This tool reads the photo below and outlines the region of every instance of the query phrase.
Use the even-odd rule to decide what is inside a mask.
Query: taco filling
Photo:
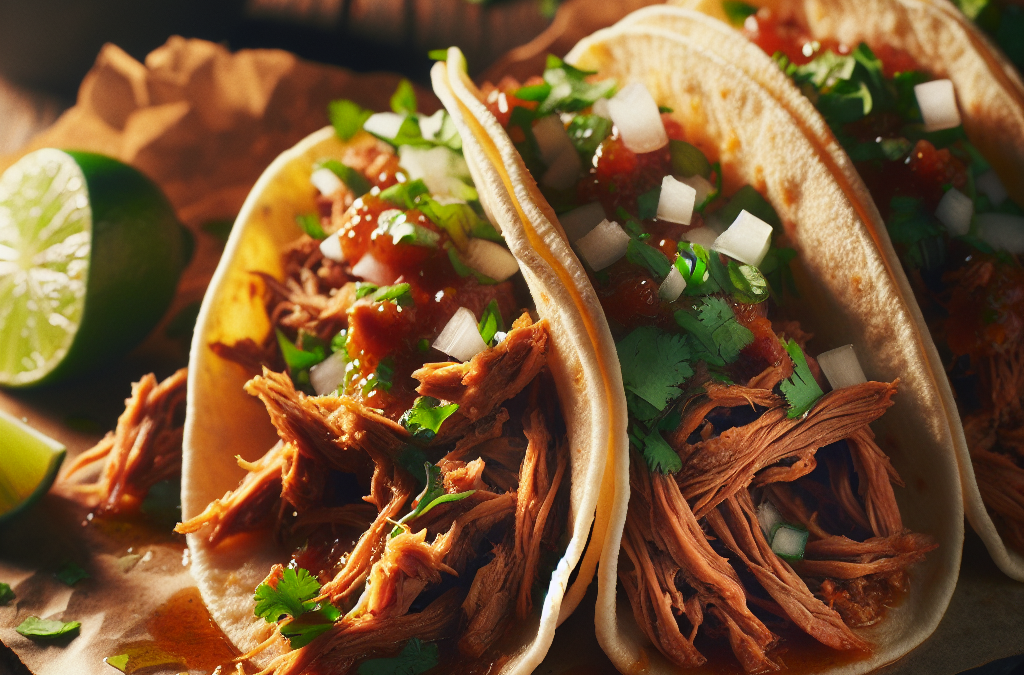
[[[892,489],[901,482],[869,426],[891,406],[899,382],[867,382],[850,345],[812,358],[807,348],[812,336],[787,314],[787,305],[798,302],[787,263],[796,255],[774,209],[754,187],[733,185],[717,161],[717,149],[701,146],[639,82],[620,90],[550,56],[544,75],[521,84],[511,79],[483,88],[485,103],[508,131],[588,271],[615,336],[629,411],[631,493],[618,573],[639,626],[662,654],[680,667],[700,666],[716,642],[726,642],[746,672],[781,669],[779,646],[794,627],[833,649],[870,651],[871,645],[851,629],[878,623],[908,584],[908,568],[936,546],[929,536],[905,529]]]
[[[987,509],[1011,547],[1024,551],[1024,302],[1024,210],[1010,198],[998,175],[965,135],[951,81],[937,79],[905,52],[884,45],[873,51],[864,43],[852,48],[834,41],[813,40],[803,28],[762,8],[745,20],[744,33],[776,61],[817,107],[855,165],[879,209],[938,348],[956,396],[978,486]]]
[[[217,352],[254,372],[245,389],[264,403],[281,440],[256,462],[242,464],[248,472],[241,484],[177,530],[202,533],[212,545],[227,546],[239,537],[271,533],[292,556],[288,564],[275,566],[255,592],[255,613],[277,628],[264,647],[287,640],[290,648],[269,664],[272,672],[426,672],[440,663],[445,672],[483,672],[503,659],[502,642],[512,625],[530,615],[565,545],[568,511],[569,455],[566,431],[546,362],[551,352],[547,322],[531,319],[529,296],[517,277],[518,265],[483,214],[462,155],[460,139],[443,111],[429,117],[416,113],[411,89],[406,82],[392,101],[395,112],[371,115],[348,102],[334,104],[337,133],[351,140],[343,157],[316,165],[308,190],[319,190],[319,211],[299,219],[305,233],[282,253],[284,278],[262,277],[272,331],[266,340],[210,345]]]

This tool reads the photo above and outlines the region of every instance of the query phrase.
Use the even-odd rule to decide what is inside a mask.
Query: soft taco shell
[[[938,77],[948,77],[954,84],[965,129],[971,141],[998,172],[1012,199],[1021,204],[1024,199],[1024,85],[1015,69],[955,7],[942,0],[871,0],[862,3],[849,0],[771,0],[757,3],[807,26],[813,36],[834,38],[851,45],[864,41],[871,46],[885,44],[904,50]],[[676,32],[719,54],[730,54],[730,60],[771,93],[824,152],[831,168],[868,226],[907,298],[913,298],[886,228],[858,174],[813,105],[801,95],[765,53],[727,25],[697,12],[724,19],[720,0],[672,0],[678,7],[655,6],[632,14],[619,24],[657,26]],[[950,385],[944,376],[936,379],[951,422],[967,517],[999,567],[1013,579],[1024,581],[1024,552],[1008,549],[983,503]],[[934,373],[944,373],[944,367],[932,343],[926,349]],[[920,327],[926,326],[915,302],[910,303]],[[931,335],[924,329],[929,344]]]
[[[347,143],[340,141],[330,127],[315,133],[278,157],[263,173],[242,208],[199,314],[191,353],[182,483],[182,520],[197,516],[210,502],[236,487],[245,472],[236,465],[236,455],[250,461],[257,459],[278,440],[263,405],[241,389],[248,376],[238,365],[220,358],[208,347],[213,342],[233,343],[246,337],[261,342],[271,328],[264,308],[256,271],[282,278],[281,251],[301,234],[295,216],[315,211],[316,206],[309,180],[314,162],[327,158],[343,159],[347,146],[374,141],[363,132]],[[606,411],[611,407],[605,382],[594,367],[594,349],[573,338],[580,313],[562,310],[568,290],[552,283],[550,273],[538,265],[538,258],[513,247],[542,317],[549,321],[553,348],[549,360],[562,403],[571,449],[571,497],[567,549],[550,580],[541,609],[527,622],[517,624],[517,642],[511,645],[512,657],[502,668],[501,673],[528,673],[544,658],[553,637],[564,591],[582,553],[594,518],[596,498],[607,455]],[[248,651],[272,635],[274,626],[253,615],[253,592],[275,563],[287,562],[289,552],[281,550],[263,533],[237,538],[212,548],[202,533],[188,535],[192,572],[212,616],[239,650]],[[486,198],[491,210],[509,210],[507,198],[499,194]],[[263,651],[252,660],[263,666],[281,651]],[[515,232],[505,230],[511,244],[517,240]],[[480,185],[481,195],[491,189]]]

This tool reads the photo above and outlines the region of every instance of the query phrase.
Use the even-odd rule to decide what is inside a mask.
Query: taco
[[[392,99],[393,113],[370,114],[349,101],[332,104],[333,128],[322,129],[279,157],[264,173],[245,202],[201,310],[192,347],[182,481],[182,509],[194,576],[214,619],[245,656],[270,672],[464,672],[529,673],[548,651],[570,582],[586,586],[593,574],[577,570],[594,519],[605,460],[625,426],[600,366],[592,333],[608,329],[574,286],[561,284],[545,260],[524,247],[522,229],[503,224],[501,234],[481,207],[508,208],[508,196],[471,182],[458,135],[444,111],[427,116],[415,112],[415,96],[406,82]]]
[[[937,350],[928,349],[933,371],[949,374],[938,381],[945,397],[956,397],[947,413],[953,423],[967,516],[1003,572],[1024,581],[1024,372],[1024,307],[1018,298],[1024,279],[1024,84],[1009,62],[949,3],[887,0],[883,2],[773,2],[747,7],[741,33],[677,8],[651,8],[632,15],[627,22],[669,28],[735,56],[737,65],[771,92],[805,128],[811,129],[838,179],[846,184],[890,265],[902,267]],[[715,15],[723,15],[722,3],[714,2],[679,2]],[[807,95],[808,102],[793,100],[791,82]]]
[[[725,59],[668,30],[629,25],[599,32],[577,45],[564,62],[551,56],[543,77],[475,88],[456,53],[433,69],[435,89],[464,134],[466,156],[479,184],[505,184],[517,207],[503,215],[561,235],[546,238],[552,256],[579,254],[612,331],[628,410],[628,438],[619,448],[608,532],[601,549],[595,622],[599,642],[620,671],[673,672],[728,657],[711,665],[753,672],[782,669],[787,662],[813,663],[816,672],[866,672],[899,658],[931,635],[947,606],[958,574],[963,535],[962,504],[950,426],[911,301],[816,142],[765,89]]]

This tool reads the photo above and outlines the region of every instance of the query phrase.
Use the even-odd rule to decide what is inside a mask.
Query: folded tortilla
[[[954,402],[936,383],[942,374],[928,354],[932,344],[918,322],[909,288],[901,281],[898,262],[882,254],[870,225],[874,207],[862,205],[863,185],[838,178],[832,168],[843,158],[831,155],[817,137],[827,131],[822,123],[794,124],[791,109],[807,103],[793,88],[786,105],[732,62],[739,57],[732,51],[712,53],[699,41],[659,27],[625,25],[601,31],[581,42],[565,59],[572,65],[618,81],[619,87],[641,81],[659,104],[668,106],[687,132],[687,139],[699,147],[717,149],[726,186],[753,185],[774,206],[799,254],[795,272],[799,296],[798,320],[825,347],[855,343],[868,380],[900,380],[900,392],[892,409],[873,425],[882,445],[907,485],[895,493],[907,528],[932,536],[940,546],[910,571],[910,591],[877,625],[853,631],[874,646],[866,659],[824,668],[821,672],[863,673],[896,660],[925,640],[936,627],[952,595],[959,568],[963,534],[963,513],[953,434],[947,414]],[[549,252],[570,264],[574,257],[555,218],[501,126],[494,120],[450,53],[447,66],[434,66],[435,82],[442,73],[461,84],[454,95],[477,144],[465,150],[479,170],[489,172],[521,196],[514,217],[530,219],[531,227],[550,234],[543,239]],[[599,642],[621,672],[677,672],[677,668],[653,648],[636,623],[629,605],[617,592],[617,567],[626,513],[628,482],[619,468],[619,485],[608,502],[614,519],[601,548],[595,623]],[[612,466],[628,464],[629,442],[622,439]],[[591,293],[589,279],[573,279],[581,293]]]
[[[966,135],[999,175],[1012,200],[1024,205],[1024,83],[1015,68],[978,28],[951,4],[942,0],[771,0],[752,4],[770,9],[782,20],[791,19],[808,30],[811,37],[834,39],[851,46],[863,42],[873,47],[884,45],[903,50],[937,78],[949,78],[954,85]],[[848,191],[879,246],[907,298],[913,298],[885,226],[851,162],[813,106],[803,96],[793,96],[794,86],[761,50],[725,24],[702,15],[726,20],[720,0],[671,0],[676,7],[655,6],[632,14],[620,24],[659,26],[679,33],[709,49],[732,55],[734,63],[771,93],[823,150],[838,180],[849,186]],[[966,439],[948,379],[940,375],[946,370],[935,348],[927,344],[927,354],[947,409],[963,488],[966,516],[1001,570],[1014,579],[1024,581],[1024,552],[1007,546],[982,499]],[[911,309],[929,342],[931,338],[914,300]]]
[[[236,364],[221,358],[209,346],[214,343],[233,344],[250,337],[260,344],[272,329],[253,273],[260,272],[280,280],[284,273],[280,256],[285,246],[301,234],[295,217],[317,210],[310,178],[314,163],[329,158],[341,160],[348,144],[336,138],[333,128],[323,128],[280,156],[264,172],[247,199],[237,219],[198,318],[191,353],[182,483],[182,520],[196,517],[213,501],[236,487],[246,473],[236,462],[236,456],[254,462],[278,440],[261,401],[242,391],[248,375]],[[607,342],[589,337],[608,330],[599,314],[583,305],[577,285],[564,283],[560,276],[568,265],[538,254],[525,244],[524,227],[505,219],[495,220],[517,259],[536,304],[537,315],[548,323],[551,344],[547,362],[556,383],[568,437],[570,495],[563,554],[548,577],[537,580],[544,594],[526,621],[517,621],[500,648],[506,658],[497,673],[530,673],[547,653],[560,615],[565,612],[563,598],[591,532],[605,527],[609,517],[595,514],[608,456],[616,456],[617,441],[625,436],[625,415],[621,393],[609,380],[616,371],[604,367],[614,353],[598,355]],[[276,626],[254,616],[253,592],[274,565],[289,561],[267,535],[239,536],[213,547],[203,530],[188,535],[192,574],[214,619],[238,648],[247,653],[273,635]],[[478,189],[490,212],[504,215],[515,210],[514,199],[497,185],[478,183]],[[262,668],[288,649],[280,639],[276,644],[252,657]],[[575,583],[584,588],[593,576],[593,569],[577,571]],[[362,133],[349,143],[365,142],[370,138]]]

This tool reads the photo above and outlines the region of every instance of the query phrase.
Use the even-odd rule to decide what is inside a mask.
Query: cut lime
[[[0,523],[27,508],[49,489],[66,454],[64,446],[0,410]]]
[[[25,156],[0,176],[0,386],[23,386],[43,383],[97,366],[110,356],[125,353],[141,341],[166,311],[189,255],[190,237],[175,216],[172,208],[158,188],[137,170],[111,158],[91,153],[43,149]]]

